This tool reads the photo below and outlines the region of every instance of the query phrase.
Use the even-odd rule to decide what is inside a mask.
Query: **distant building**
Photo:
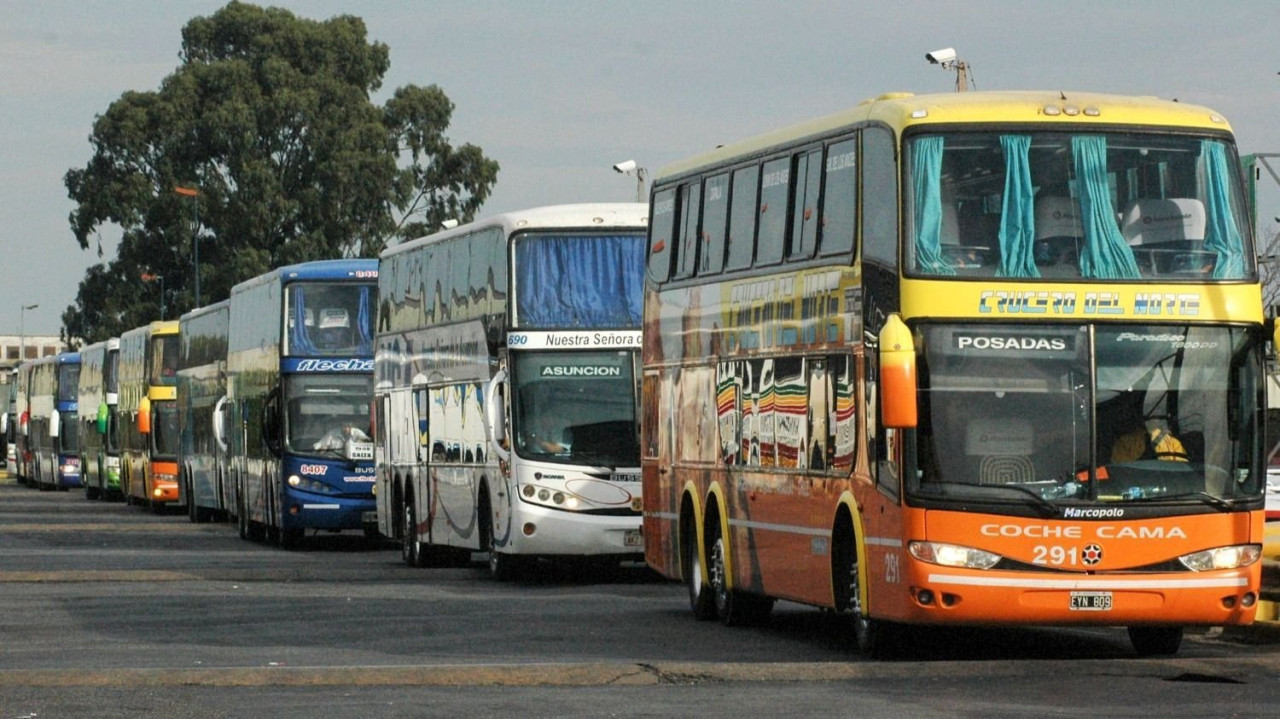
[[[6,371],[16,366],[19,362],[20,354],[25,350],[25,359],[32,360],[47,356],[55,355],[65,350],[66,346],[58,335],[0,335],[0,370]]]

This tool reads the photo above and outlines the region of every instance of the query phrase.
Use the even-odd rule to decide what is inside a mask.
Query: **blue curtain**
[[[996,274],[1000,277],[1027,278],[1041,276],[1035,264],[1034,190],[1031,177],[1029,151],[1032,137],[1024,135],[1003,135],[1000,139],[1005,157],[1006,171],[1001,224],[998,237],[1001,254],[1001,260]]]
[[[1202,140],[1201,145],[1201,154],[1205,162],[1206,193],[1206,226],[1205,248],[1215,252],[1217,256],[1212,277],[1219,279],[1239,279],[1245,276],[1243,256],[1243,239],[1234,217],[1230,201],[1231,175],[1224,145],[1220,141]]]
[[[645,254],[645,237],[641,235],[602,236],[598,235],[532,236],[520,243],[516,263],[517,315],[523,328],[562,329],[587,328],[617,329],[635,329],[641,326],[642,300]]]
[[[1082,222],[1085,240],[1080,259],[1081,274],[1088,278],[1113,279],[1135,279],[1141,276],[1133,254],[1119,231],[1115,210],[1112,205],[1106,165],[1106,138],[1099,136],[1078,136],[1072,138],[1074,168],[1080,191]]]
[[[918,270],[933,274],[955,275],[955,270],[941,253],[941,228],[942,206],[940,180],[944,141],[942,137],[925,137],[913,142],[912,169],[914,203],[913,214],[915,233],[915,249]]]
[[[363,285],[360,289],[358,316],[358,325],[359,341],[357,354],[367,356],[373,354],[372,319],[371,294],[375,288]]]
[[[305,323],[305,311],[306,305],[302,285],[295,285],[292,290],[293,294],[293,321],[290,330],[289,353],[296,355],[313,355],[317,349],[310,339],[308,329]]]

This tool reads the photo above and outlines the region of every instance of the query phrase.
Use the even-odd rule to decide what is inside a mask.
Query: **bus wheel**
[[[703,582],[703,569],[700,552],[697,543],[696,528],[689,519],[682,538],[685,551],[685,561],[683,567],[691,610],[697,620],[709,620],[717,618],[715,596],[709,585]]]
[[[513,580],[523,571],[525,557],[498,552],[495,545],[492,521],[492,512],[486,495],[479,504],[479,522],[481,530],[481,551],[488,552],[488,562],[489,572],[493,579],[504,582]]]
[[[1137,654],[1141,656],[1171,656],[1177,653],[1183,637],[1183,627],[1155,626],[1132,626],[1127,628],[1130,640]]]
[[[729,589],[728,584],[726,553],[727,551],[725,539],[719,534],[718,524],[715,529],[711,530],[714,534],[709,565],[709,578],[715,602],[715,610],[724,626],[741,626],[757,624],[765,621],[773,609],[774,599]]]
[[[423,550],[421,542],[418,536],[416,519],[412,495],[405,498],[402,509],[402,526],[401,530],[402,540],[401,552],[403,561],[410,567],[423,567]]]
[[[851,533],[845,532],[835,540],[836,547],[833,558],[836,564],[835,571],[837,610],[850,612],[855,640],[860,651],[869,656],[880,656],[887,645],[888,626],[885,622],[873,619],[864,615],[861,601],[860,576],[855,543]]]
[[[99,498],[100,494],[98,488],[92,486],[86,483],[85,487],[86,491],[86,500],[95,500]]]
[[[243,540],[251,540],[251,535],[249,525],[249,521],[242,497],[237,503],[237,524],[239,537]]]

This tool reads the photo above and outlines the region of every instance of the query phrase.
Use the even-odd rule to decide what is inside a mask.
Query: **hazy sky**
[[[350,13],[364,18],[370,38],[389,45],[392,62],[377,103],[402,84],[439,85],[456,105],[448,135],[453,144],[474,143],[501,165],[498,183],[482,214],[564,202],[633,200],[636,180],[613,172],[610,165],[631,158],[650,171],[721,143],[853,106],[865,98],[891,91],[950,92],[955,75],[925,62],[924,53],[951,45],[969,65],[976,88],[1082,90],[1159,96],[1212,106],[1234,125],[1241,153],[1280,152],[1280,57],[1271,54],[1280,35],[1280,4],[1272,0],[1235,1],[923,0],[821,2],[801,0],[677,1],[291,0],[268,3],[315,20]],[[152,91],[177,68],[181,26],[226,4],[219,0],[0,0],[0,334],[18,333],[21,305],[39,304],[25,315],[26,333],[56,333],[86,268],[100,261],[94,248],[81,252],[66,221],[73,206],[61,181],[67,170],[87,164],[92,121],[127,90]],[[1260,209],[1262,218],[1280,215],[1279,194]],[[105,262],[115,255],[111,229],[103,231]]]

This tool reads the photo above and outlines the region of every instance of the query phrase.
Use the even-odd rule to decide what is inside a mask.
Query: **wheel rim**
[[[402,557],[407,563],[412,564],[415,558],[416,540],[416,531],[413,510],[411,503],[406,503],[403,514],[402,541]]]
[[[689,565],[690,569],[689,580],[689,584],[690,596],[696,601],[700,596],[703,590],[702,569],[700,554],[697,547],[691,542],[689,552]]]
[[[725,550],[723,538],[717,537],[712,550],[712,555],[708,569],[710,583],[715,595],[717,610],[723,613],[728,604],[728,593],[725,560]]]

